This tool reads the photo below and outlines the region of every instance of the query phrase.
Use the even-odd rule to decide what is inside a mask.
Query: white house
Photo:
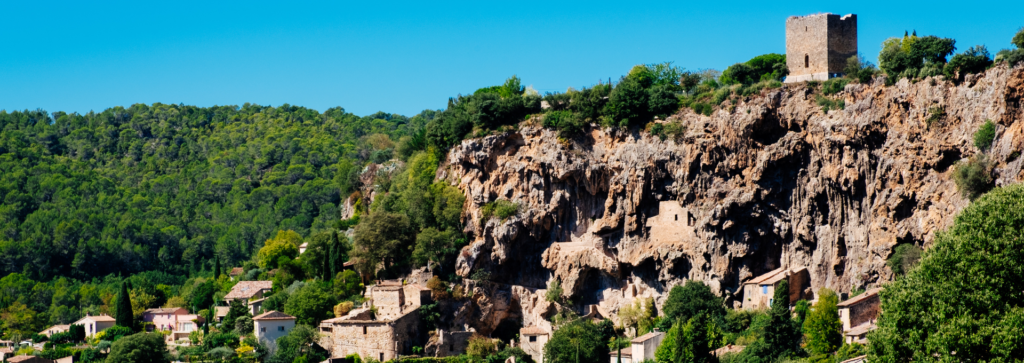
[[[654,331],[634,339],[631,341],[630,354],[630,362],[642,362],[647,359],[654,360],[655,358],[655,352],[657,348],[661,343],[665,335],[663,332]]]
[[[115,325],[115,319],[108,315],[99,315],[97,316],[87,316],[71,324],[72,325],[83,325],[85,329],[85,333],[88,338],[100,332]]]
[[[254,326],[254,333],[258,340],[269,345],[276,345],[276,340],[281,337],[288,334],[295,326],[296,318],[292,316],[276,311],[272,310],[254,317],[253,316]]]

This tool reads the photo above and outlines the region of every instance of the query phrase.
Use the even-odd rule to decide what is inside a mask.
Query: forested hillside
[[[155,269],[181,275],[217,255],[227,265],[247,259],[278,230],[293,230],[304,236],[333,226],[339,219],[339,202],[350,193],[365,162],[390,160],[396,147],[407,154],[412,137],[397,145],[393,142],[420,131],[436,112],[427,111],[412,118],[381,113],[359,117],[334,107],[323,113],[286,104],[276,108],[253,105],[202,108],[191,106],[156,104],[150,106],[138,104],[126,109],[119,107],[84,115],[36,111],[0,113],[0,259],[0,277],[18,271],[30,278],[48,280],[51,276],[90,277]]]

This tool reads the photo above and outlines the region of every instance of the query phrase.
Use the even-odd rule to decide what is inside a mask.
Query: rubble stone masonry
[[[798,17],[789,17],[786,22],[786,45],[787,63],[790,73],[786,80],[787,83],[811,80],[827,80],[830,74],[842,73],[848,58],[857,55],[857,18],[855,14],[840,16],[836,14],[825,13]]]

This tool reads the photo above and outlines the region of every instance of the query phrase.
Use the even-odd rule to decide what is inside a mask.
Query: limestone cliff
[[[474,238],[458,257],[458,273],[467,277],[477,270],[487,271],[491,281],[512,285],[501,306],[537,305],[537,297],[552,279],[560,280],[567,296],[579,305],[598,304],[604,311],[614,311],[637,296],[662,298],[670,287],[687,279],[701,279],[732,300],[744,281],[780,266],[807,266],[814,291],[824,286],[841,292],[877,285],[894,277],[884,262],[896,244],[909,243],[927,246],[969,201],[958,193],[951,175],[954,163],[980,152],[973,146],[972,135],[987,118],[997,123],[997,136],[991,152],[998,186],[1020,181],[1024,159],[1016,157],[1024,142],[1024,68],[1009,69],[1003,64],[958,85],[937,78],[884,86],[881,77],[870,84],[851,84],[838,96],[845,99],[846,109],[824,112],[815,102],[815,91],[799,84],[740,99],[733,108],[728,101],[709,117],[685,109],[669,118],[687,126],[683,137],[663,140],[638,129],[592,128],[576,139],[560,141],[554,131],[526,121],[514,132],[465,141],[450,151],[437,176],[459,186],[467,194],[466,229]],[[481,206],[501,198],[520,204],[518,216],[481,220]],[[476,320],[491,326],[509,314],[508,308]],[[945,115],[928,123],[932,108],[944,109]]]

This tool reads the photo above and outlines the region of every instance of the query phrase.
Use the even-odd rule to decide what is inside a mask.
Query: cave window
[[[383,362],[384,360],[384,353],[379,353],[379,361]]]
[[[678,214],[677,214],[673,217],[675,217],[675,221],[678,221]]]
[[[809,55],[806,55],[805,53],[805,68],[809,68]]]
[[[449,352],[454,352],[454,346],[455,345],[451,344],[449,346]]]
[[[365,325],[363,328],[363,333],[364,335],[367,334],[367,328]]]
[[[687,212],[687,225],[692,227],[693,226],[695,222],[695,219],[692,214],[693,213]]]

